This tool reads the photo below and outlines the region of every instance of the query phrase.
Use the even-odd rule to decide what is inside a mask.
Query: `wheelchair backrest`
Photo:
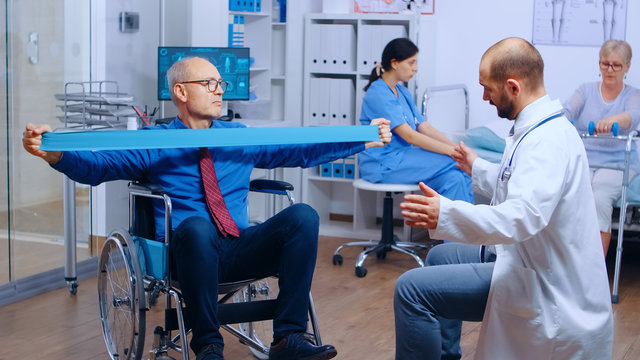
[[[155,239],[155,221],[153,205],[153,199],[139,196],[134,199],[133,214],[133,219],[130,231],[131,235],[153,240]]]
[[[171,223],[171,202],[169,198],[160,187],[138,183],[129,183],[129,190],[130,206],[129,231],[135,243],[140,265],[144,274],[162,280],[168,280],[170,272],[169,249],[169,245],[168,236],[170,236]],[[155,220],[153,202],[154,201],[164,201],[165,207],[165,232],[167,234],[165,241],[157,241],[155,231]]]

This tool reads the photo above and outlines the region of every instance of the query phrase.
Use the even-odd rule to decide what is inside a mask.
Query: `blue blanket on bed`
[[[504,139],[496,134],[487,127],[482,126],[470,129],[466,133],[466,137],[465,144],[473,149],[481,158],[494,163],[500,163],[506,144]]]

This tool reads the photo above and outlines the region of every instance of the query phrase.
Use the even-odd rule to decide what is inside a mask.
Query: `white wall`
[[[158,105],[157,94],[157,49],[160,37],[160,1],[108,0],[93,0],[91,4],[92,8],[91,50],[92,54],[91,65],[92,69],[91,80],[95,81],[106,80],[118,82],[119,91],[128,93],[135,98],[134,104],[143,109],[146,104],[149,110]],[[126,228],[128,223],[128,215],[126,210],[128,203],[127,181],[117,181],[102,184],[94,188],[91,202],[93,215],[92,219],[93,235],[106,236],[113,228]],[[121,12],[136,12],[139,16],[139,29],[135,32],[119,32],[119,16]],[[106,90],[114,90],[111,86]]]
[[[158,2],[154,1],[108,0],[106,8],[105,24],[106,56],[106,67],[105,80],[113,80],[118,81],[121,90],[133,95],[137,105],[142,106],[147,105],[152,108],[157,105],[156,81],[157,67],[157,49],[159,41],[159,9]],[[135,32],[125,33],[119,31],[119,14],[124,11],[129,12],[137,12],[139,16],[139,30]]]
[[[426,86],[432,86],[465,83],[470,91],[470,126],[474,127],[498,119],[495,108],[482,100],[482,90],[478,82],[478,69],[480,58],[487,48],[501,39],[511,36],[517,36],[531,41],[533,25],[533,1],[493,0],[478,1],[458,0],[435,1],[435,16],[421,16],[420,40],[418,45],[421,50],[419,60],[418,85],[420,97]],[[550,97],[565,101],[581,83],[599,79],[598,56],[599,47],[584,47],[539,45],[538,48],[545,62],[545,84]],[[640,1],[629,1],[627,12],[626,39],[636,53],[635,59],[640,58]],[[626,82],[640,88],[640,60],[635,61],[639,63],[634,67],[633,60]],[[505,121],[505,126],[510,126],[509,122]]]
[[[174,46],[224,46],[226,42],[226,1],[191,0],[186,2],[171,1],[94,0],[94,10],[100,2],[105,8],[104,15],[105,25],[103,37],[104,47],[104,72],[94,71],[94,79],[100,75],[121,82],[123,90],[130,92],[139,99],[140,104],[152,105],[156,103],[156,48],[159,44],[160,8],[164,3],[165,11],[165,45]],[[481,100],[482,93],[477,81],[479,60],[486,49],[499,40],[509,36],[519,36],[528,40],[532,39],[533,1],[491,0],[482,1],[449,0],[435,2],[435,15],[421,16],[419,47],[421,48],[417,81],[419,98],[427,86],[444,85],[459,83],[466,84],[470,92],[471,127],[498,119],[494,108]],[[547,90],[553,98],[566,99],[580,83],[598,80],[597,47],[555,46],[538,46],[546,64],[545,79]],[[640,3],[629,1],[627,15],[627,40],[636,51],[636,59],[640,51]],[[117,16],[120,11],[138,11],[140,15],[140,30],[136,33],[123,34],[117,31]],[[297,5],[294,13],[319,12],[321,2],[306,0]],[[626,81],[630,84],[640,87],[640,72],[633,64]],[[92,61],[100,61],[96,55]]]

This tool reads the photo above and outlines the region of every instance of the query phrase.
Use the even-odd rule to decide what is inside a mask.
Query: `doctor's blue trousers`
[[[430,359],[461,359],[461,350],[459,345],[462,321],[482,321],[489,291],[494,264],[495,254],[486,254],[481,258],[481,246],[456,243],[446,243],[434,247],[429,251],[425,263],[425,267],[413,269],[405,273],[397,280],[394,297],[394,304],[396,335],[396,360]]]

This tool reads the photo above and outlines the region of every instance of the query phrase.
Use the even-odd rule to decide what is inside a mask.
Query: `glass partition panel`
[[[27,153],[22,147],[21,136],[27,123],[48,124],[54,129],[62,126],[59,117],[63,114],[55,95],[64,93],[64,83],[71,81],[88,81],[90,76],[90,3],[82,0],[5,0],[2,7],[2,28],[7,30],[2,46],[2,121],[0,128],[0,284],[15,280],[63,266],[65,252],[63,239],[64,229],[62,176],[51,168],[42,160]],[[90,188],[77,186],[76,191],[77,256],[79,261],[90,257],[88,242],[90,234]]]
[[[11,256],[10,258],[11,249],[9,241],[8,220],[8,196],[7,181],[8,177],[7,170],[7,121],[8,115],[7,86],[6,88],[8,69],[6,63],[6,56],[7,52],[6,41],[0,42],[0,118],[4,120],[0,122],[0,285],[7,283],[11,276]],[[3,30],[6,29],[6,8],[3,2],[0,6],[0,22]],[[6,32],[2,31],[3,35]]]

